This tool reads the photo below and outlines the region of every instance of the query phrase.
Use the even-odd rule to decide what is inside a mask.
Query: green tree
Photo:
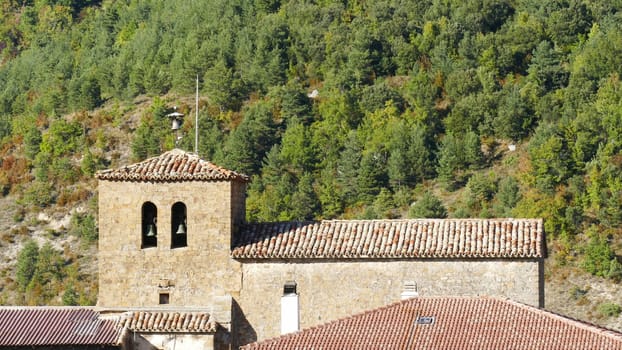
[[[141,160],[158,155],[164,151],[166,143],[171,141],[174,136],[170,131],[169,126],[170,121],[165,116],[168,112],[164,103],[161,99],[156,98],[150,108],[142,117],[139,125],[133,135],[131,147],[132,151],[132,155],[135,160]]]
[[[362,157],[362,146],[358,138],[356,131],[351,131],[345,143],[345,147],[341,154],[337,168],[336,181],[339,185],[341,195],[345,204],[347,205],[351,205],[357,202],[359,193],[359,188],[356,181],[359,175],[361,159]]]
[[[334,218],[343,212],[345,197],[340,195],[340,189],[337,180],[337,172],[332,164],[321,170],[317,186],[317,195],[321,208],[321,216],[325,218]]]
[[[303,173],[298,182],[296,192],[293,193],[290,205],[293,219],[300,221],[306,220],[310,220],[317,216],[319,207],[319,201],[313,187],[314,181],[314,176],[310,173]]]
[[[82,174],[87,177],[92,177],[96,171],[97,165],[93,155],[88,147],[86,147],[84,153],[82,160],[80,165]]]
[[[68,122],[63,119],[57,119],[52,122],[47,132],[43,134],[40,146],[40,151],[47,153],[55,157],[71,154],[76,152],[83,143],[83,127],[77,122]]]
[[[534,113],[528,101],[524,98],[518,85],[514,84],[506,84],[500,96],[497,115],[493,122],[493,126],[496,135],[500,137],[517,141],[526,137],[531,130],[535,122],[534,117]]]
[[[411,205],[408,212],[408,216],[411,218],[443,218],[447,217],[447,211],[441,200],[437,197],[430,191],[426,191]]]
[[[393,199],[393,195],[390,190],[386,188],[382,188],[379,193],[376,197],[371,207],[373,211],[374,217],[369,217],[369,219],[378,218],[378,219],[389,218],[391,219],[396,217],[395,207],[395,203]]]
[[[356,180],[358,199],[364,203],[371,203],[376,195],[388,184],[388,176],[386,170],[386,155],[382,152],[364,151],[362,155],[359,169]]]
[[[597,276],[606,277],[610,270],[610,263],[615,256],[613,251],[607,238],[600,234],[595,227],[591,227],[588,232],[589,241],[585,247],[584,258],[582,265],[585,270],[590,273]]]
[[[498,189],[495,195],[495,199],[497,202],[497,215],[504,217],[511,216],[511,209],[514,208],[520,199],[520,188],[517,180],[512,176],[506,176],[499,179]]]
[[[431,176],[434,170],[433,161],[433,153],[435,145],[431,136],[427,128],[418,123],[410,125],[406,120],[396,119],[390,120],[387,126],[379,129],[386,129],[381,137],[384,138],[379,142],[387,145],[389,154],[387,162],[387,171],[390,185],[394,191],[398,191],[402,186],[411,187],[422,180]]]
[[[294,118],[306,126],[310,123],[312,116],[312,108],[311,101],[302,85],[292,81],[287,81],[289,82],[285,85],[277,87],[271,91],[270,95],[274,95],[277,100],[279,101],[281,117],[288,123]]]
[[[479,137],[473,132],[469,131],[461,138],[457,137],[452,133],[446,134],[443,139],[438,153],[438,165],[437,169],[439,179],[443,181],[450,189],[455,187],[464,183],[469,175],[468,169],[476,169],[481,166],[483,157]]]
[[[468,206],[472,213],[481,213],[486,211],[497,190],[496,176],[492,172],[488,174],[478,173],[473,174],[469,179],[466,185],[466,193]]]
[[[24,201],[29,204],[42,208],[44,208],[54,202],[55,198],[55,192],[51,182],[38,179],[33,182],[25,189],[24,194]]]
[[[36,156],[40,150],[40,145],[42,141],[42,135],[38,128],[33,124],[28,130],[24,136],[24,140],[25,154],[29,159],[34,160]]]
[[[75,306],[79,305],[79,296],[73,285],[74,284],[69,284],[63,293],[62,297],[62,301],[63,305],[68,306]]]
[[[98,106],[102,103],[101,88],[99,81],[94,71],[91,71],[81,76],[73,78],[69,83],[69,102],[74,110],[91,110]]]
[[[497,108],[498,102],[495,94],[480,93],[468,95],[458,99],[452,109],[450,114],[443,121],[447,132],[453,133],[457,135],[464,134],[472,130],[478,130],[485,135],[493,135],[492,124],[497,115]]]
[[[565,1],[556,2],[552,2],[553,6],[559,6],[556,10],[551,12],[548,17],[547,24],[547,31],[557,45],[562,47],[566,47],[578,41],[580,34],[584,34],[588,32],[592,21],[591,15],[587,5],[580,1],[576,0],[569,0],[566,6]]]
[[[461,155],[463,150],[458,139],[451,132],[445,135],[439,148],[438,161],[438,166],[437,170],[439,179],[445,182],[452,187],[453,187],[455,180],[460,181],[463,177],[457,173],[464,167]]]
[[[267,102],[257,102],[250,106],[245,111],[243,120],[240,124],[230,135],[224,145],[223,151],[225,155],[224,163],[223,165],[247,174],[255,174],[259,173],[262,160],[272,146],[278,140],[277,127],[273,120],[273,116],[271,110],[271,104]]]
[[[540,125],[531,139],[529,145],[528,150],[531,160],[532,168],[532,172],[535,182],[535,186],[541,190],[548,191],[552,191],[556,185],[567,179],[572,174],[571,169],[570,158],[565,139],[560,135],[556,126],[548,125]]]
[[[541,89],[548,91],[563,87],[568,83],[569,72],[564,67],[562,63],[563,55],[555,50],[549,41],[543,41],[538,44],[533,53],[533,57],[530,65],[528,69],[529,75],[529,79],[536,82]]]
[[[206,71],[203,80],[203,89],[207,94],[209,101],[219,107],[221,111],[228,110],[237,110],[239,109],[246,94],[246,88],[237,71],[226,63],[224,59],[220,59],[211,67]]]
[[[16,273],[16,281],[21,292],[24,292],[34,276],[36,268],[38,264],[39,252],[38,244],[33,240],[27,240],[17,256]]]
[[[405,107],[405,103],[404,99],[396,90],[392,89],[384,82],[377,82],[373,85],[364,87],[361,92],[359,102],[361,110],[367,112],[372,112],[383,109],[387,106],[387,102],[396,108],[399,113],[403,112]]]
[[[49,242],[46,242],[39,251],[34,273],[27,289],[31,304],[45,304],[52,298],[57,296],[59,284],[63,276],[63,269],[64,261],[60,252],[53,248]]]
[[[96,241],[98,237],[98,233],[95,218],[90,213],[82,214],[75,213],[71,218],[70,223],[69,233],[81,238],[85,244],[89,245]]]
[[[313,166],[315,162],[315,155],[316,151],[312,147],[309,129],[302,124],[298,119],[290,119],[281,141],[281,157],[289,166],[291,171],[296,175],[300,175],[304,172],[313,170]]]

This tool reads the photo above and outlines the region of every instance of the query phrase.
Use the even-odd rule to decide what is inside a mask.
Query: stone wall
[[[243,217],[243,199],[237,198],[243,191],[243,184],[228,182],[209,182],[155,183],[99,181],[99,288],[98,305],[104,307],[154,307],[159,305],[161,293],[168,293],[170,306],[213,306],[216,298],[228,295],[236,295],[240,288],[241,264],[230,259],[231,235],[233,228],[233,218]],[[142,205],[149,200],[157,206],[158,247],[141,249],[141,235]],[[187,246],[171,249],[171,206],[180,200],[187,207]]]
[[[485,295],[506,298],[536,306],[542,306],[542,262],[535,260],[454,260],[378,261],[307,262],[256,262],[243,264],[243,281],[238,303],[252,329],[245,329],[237,335],[242,344],[280,335],[280,303],[284,284],[288,281],[296,281],[300,307],[300,328],[306,328],[399,301],[406,281],[416,282],[419,295],[432,296],[470,296]]]

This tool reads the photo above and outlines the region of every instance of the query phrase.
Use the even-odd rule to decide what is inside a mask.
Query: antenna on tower
[[[199,104],[199,78],[197,73],[196,78],[196,95],[195,116],[195,143],[194,151],[198,156],[198,118],[199,110],[198,112]]]

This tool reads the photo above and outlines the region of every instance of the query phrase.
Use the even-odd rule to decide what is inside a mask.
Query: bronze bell
[[[172,122],[172,130],[177,130],[181,128],[181,121],[178,119],[173,119]]]
[[[183,222],[181,222],[178,227],[178,228],[176,232],[177,235],[184,235],[186,234],[186,230],[185,226]]]
[[[148,237],[154,237],[156,236],[155,229],[155,225],[153,224],[149,224],[149,229],[146,235]]]

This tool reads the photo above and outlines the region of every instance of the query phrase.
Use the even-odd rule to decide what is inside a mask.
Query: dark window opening
[[[284,284],[284,289],[283,294],[286,295],[296,294],[297,292],[297,287],[296,282],[292,281],[289,281]]]
[[[169,304],[170,300],[170,296],[169,293],[160,293],[159,296],[159,304]]]
[[[142,207],[142,239],[141,248],[157,247],[157,209],[155,205],[150,202],[145,202]]]
[[[174,248],[183,247],[187,246],[187,213],[186,206],[183,202],[178,202],[173,205],[171,211],[171,247]]]

